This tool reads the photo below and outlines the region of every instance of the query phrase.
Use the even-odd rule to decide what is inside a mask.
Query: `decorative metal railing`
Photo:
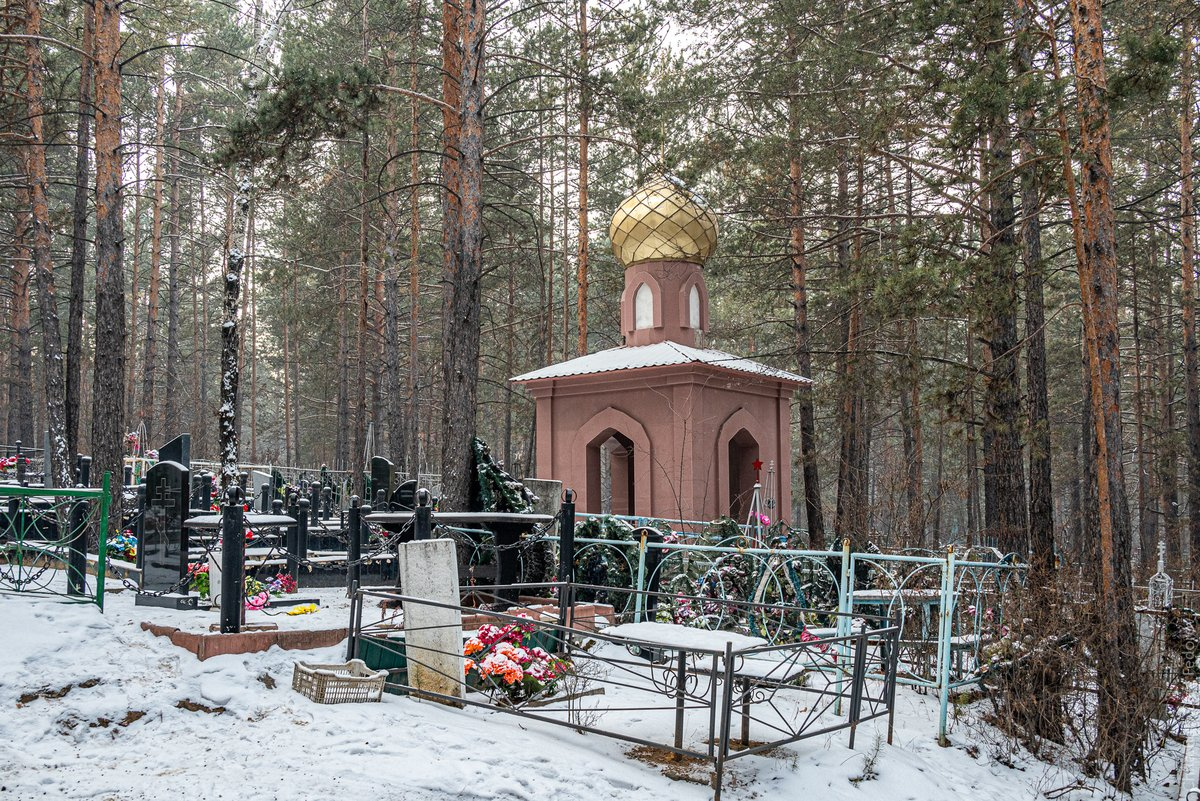
[[[67,600],[94,603],[103,611],[110,494],[110,475],[105,473],[101,489],[51,489],[0,485],[0,592],[61,597]]]
[[[849,635],[852,617],[872,614],[895,620],[900,628],[897,681],[939,696],[938,737],[945,740],[950,696],[955,690],[976,684],[988,661],[987,648],[1007,634],[1004,618],[1006,594],[1024,582],[1026,566],[989,548],[976,548],[961,556],[951,547],[942,552],[854,553],[846,542],[841,552],[785,548],[786,537],[769,539],[781,547],[751,548],[744,537],[677,534],[650,527],[636,528],[620,518],[587,519],[575,529],[572,560],[575,580],[593,588],[581,591],[583,600],[614,604],[618,612],[643,621],[657,619],[639,606],[642,590],[710,598],[710,608],[689,609],[688,615],[715,617],[711,624],[721,626],[722,605],[711,602],[732,600],[805,608],[803,620],[764,614],[751,621],[757,635],[773,643],[787,640],[802,628],[822,634]],[[522,542],[522,567],[534,563],[539,569],[521,571],[524,581],[545,581],[542,560],[528,558],[540,547],[559,546],[559,537],[544,535]],[[485,535],[470,542],[463,557],[472,564],[488,563],[491,544]]]
[[[388,690],[462,706],[478,707],[633,743],[659,757],[673,755],[710,772],[715,801],[720,799],[724,773],[734,761],[806,739],[844,730],[853,749],[857,727],[869,720],[887,718],[887,739],[891,742],[899,628],[876,616],[854,616],[864,623],[849,634],[769,641],[755,635],[754,619],[779,616],[800,620],[810,613],[840,615],[788,606],[562,582],[508,586],[473,586],[469,596],[495,612],[388,591],[358,589],[353,598],[347,658],[362,658],[371,668],[388,671]],[[638,619],[662,609],[669,616],[684,607],[722,608],[719,618],[693,619],[688,625],[648,626]],[[578,600],[605,589],[623,610]],[[462,621],[463,639],[444,638],[447,614]],[[379,621],[364,620],[367,604],[382,609]],[[510,600],[515,589],[521,602]]]

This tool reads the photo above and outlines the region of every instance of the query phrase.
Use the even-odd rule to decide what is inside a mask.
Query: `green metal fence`
[[[850,636],[852,614],[873,614],[896,621],[901,628],[898,682],[938,695],[938,739],[946,741],[949,702],[952,692],[976,684],[985,659],[985,648],[1005,636],[1004,603],[1010,592],[1024,581],[1026,569],[1013,555],[1003,556],[990,549],[976,549],[960,555],[951,547],[940,552],[854,553],[846,542],[840,551],[750,547],[743,538],[712,543],[689,535],[669,534],[665,543],[650,540],[645,529],[629,529],[622,536],[610,539],[574,538],[576,572],[588,573],[589,582],[639,591],[619,598],[596,597],[597,601],[614,603],[618,614],[632,612],[637,620],[649,618],[649,613],[641,608],[641,592],[653,589],[712,597],[715,601],[730,598],[768,604],[780,603],[837,613],[836,620],[818,614],[803,623],[820,635],[832,626],[840,637]],[[756,622],[754,634],[774,642],[797,634],[796,621],[764,617]],[[690,624],[721,628],[723,620],[696,620]],[[625,610],[620,603],[636,604]]]
[[[0,485],[0,593],[59,597],[72,602],[94,603],[103,611],[107,539],[110,505],[110,475],[106,472],[100,488],[53,489]]]

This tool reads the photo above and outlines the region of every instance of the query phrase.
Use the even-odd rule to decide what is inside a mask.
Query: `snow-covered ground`
[[[696,801],[712,798],[710,787],[665,777],[661,766],[631,758],[629,744],[481,709],[456,709],[387,694],[380,704],[322,706],[289,689],[294,661],[342,661],[343,648],[223,656],[203,661],[138,627],[144,619],[199,631],[218,619],[213,612],[178,612],[134,606],[131,592],[109,595],[104,615],[97,608],[0,594],[0,799],[93,799],[97,801],[170,801],[174,799],[303,799],[307,801],[447,801],[460,798],[583,801],[606,799],[662,799]],[[936,745],[936,698],[900,689],[894,745],[879,746],[872,779],[862,780],[865,764],[885,732],[886,720],[866,723],[852,752],[843,732],[803,741],[771,754],[735,760],[727,766],[724,798],[839,801],[1057,798],[1067,801],[1106,798],[1106,789],[1070,770],[1009,753],[1003,737],[978,719],[984,710],[967,707],[954,724],[949,749]],[[349,608],[336,590],[319,590],[323,606],[317,614],[293,617],[248,613],[248,623],[269,619],[288,627],[332,628],[345,625]],[[1174,799],[1179,791],[1173,775],[1180,753],[1177,747],[1156,758],[1152,780],[1134,793],[1140,801]],[[1078,782],[1087,789],[1062,790]]]

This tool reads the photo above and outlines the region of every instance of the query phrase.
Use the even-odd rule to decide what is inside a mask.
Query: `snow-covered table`
[[[733,665],[723,665],[727,657],[736,664],[745,664],[742,655],[769,645],[768,640],[727,631],[699,629],[678,624],[651,622],[639,622],[609,627],[603,630],[605,636],[624,642],[627,648],[648,646],[652,648],[675,651],[673,688],[676,704],[674,742],[676,750],[683,747],[684,716],[689,655],[711,657],[711,667],[706,669],[694,664],[691,672],[708,673],[711,680],[711,709],[716,713],[717,686],[727,675],[745,685],[747,679],[736,672]],[[743,691],[743,728],[747,728],[749,716],[749,695]],[[730,694],[727,688],[725,698]]]

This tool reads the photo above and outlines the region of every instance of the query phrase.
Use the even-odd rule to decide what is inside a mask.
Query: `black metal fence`
[[[666,760],[677,760],[710,771],[715,800],[719,801],[725,767],[729,762],[817,736],[846,730],[852,748],[858,724],[886,716],[891,741],[900,628],[884,618],[856,614],[848,636],[820,636],[809,631],[806,619],[828,619],[829,612],[736,600],[628,590],[641,596],[638,603],[599,604],[574,600],[614,588],[566,582],[509,586],[469,587],[469,597],[476,606],[449,604],[383,590],[359,589],[353,598],[348,656],[389,672],[388,690],[451,704],[481,707],[629,742]],[[416,645],[418,628],[405,625],[405,613],[423,607],[462,617],[462,651],[449,652]],[[766,616],[787,622],[791,632],[768,641],[756,636],[756,620]],[[693,605],[714,613],[694,618],[694,626],[669,623],[681,605]],[[721,620],[720,628],[707,628],[704,621]],[[511,603],[513,589],[518,590],[519,603]]]

